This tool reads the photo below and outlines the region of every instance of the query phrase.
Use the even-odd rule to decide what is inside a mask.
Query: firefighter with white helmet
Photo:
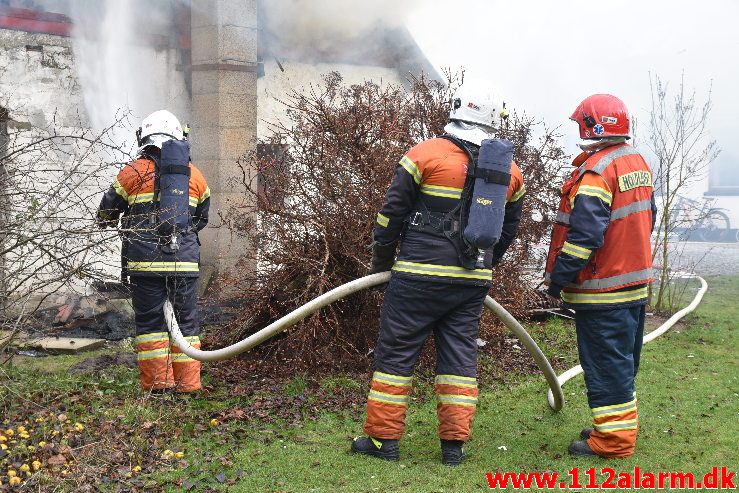
[[[137,158],[122,168],[113,184],[103,196],[98,211],[98,219],[101,227],[116,227],[121,218],[123,279],[130,277],[130,281],[136,328],[136,346],[141,385],[144,390],[158,392],[173,389],[180,392],[192,392],[201,388],[199,362],[188,357],[170,340],[163,314],[163,304],[168,298],[172,301],[180,328],[193,347],[199,347],[199,324],[197,314],[197,285],[199,273],[199,244],[197,233],[207,225],[210,200],[210,191],[202,174],[190,161],[187,133],[174,115],[167,110],[159,110],[145,117],[136,133],[138,147]]]
[[[374,372],[367,402],[367,416],[363,429],[366,435],[353,440],[351,451],[390,460],[399,460],[398,441],[403,435],[413,373],[424,341],[433,331],[437,352],[435,387],[438,399],[439,434],[443,464],[457,466],[464,457],[462,446],[469,439],[477,400],[477,337],[483,301],[492,283],[492,266],[500,261],[513,238],[520,219],[524,186],[520,170],[511,160],[513,146],[508,142],[508,173],[488,174],[499,188],[498,233],[503,222],[499,241],[484,254],[462,241],[466,211],[470,203],[471,184],[479,177],[467,170],[476,170],[482,162],[486,143],[507,113],[501,100],[493,97],[486,87],[465,82],[452,98],[448,124],[443,135],[422,142],[413,147],[400,161],[382,207],[376,218],[370,274],[392,270],[392,277],[386,289],[380,321],[380,334],[375,350]]]

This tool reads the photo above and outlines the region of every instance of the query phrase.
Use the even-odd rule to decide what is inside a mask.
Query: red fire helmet
[[[613,95],[605,94],[596,94],[586,98],[580,103],[571,116],[570,119],[578,123],[581,139],[597,139],[605,137],[623,137],[630,138],[630,117],[626,106],[623,101]]]

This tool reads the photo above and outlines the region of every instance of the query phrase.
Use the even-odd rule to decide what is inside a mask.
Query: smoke
[[[190,117],[183,111],[190,106],[182,72],[177,72],[178,57],[173,19],[176,2],[168,0],[154,2],[143,0],[75,0],[70,3],[69,14],[74,22],[73,37],[73,47],[76,67],[90,124],[95,129],[105,128],[122,115],[128,115],[132,126],[137,126],[141,118],[158,109],[170,109],[184,119]]]
[[[379,45],[383,40],[377,36],[369,36],[382,31],[403,28],[410,15],[424,2],[420,0],[373,0],[269,0],[260,3],[260,22],[267,35],[270,52],[278,56],[306,60],[326,58],[327,54],[340,55],[348,55],[359,50],[358,59],[376,49],[386,49],[388,45]]]

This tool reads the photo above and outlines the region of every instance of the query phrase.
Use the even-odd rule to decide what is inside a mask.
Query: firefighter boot
[[[442,464],[448,466],[458,466],[465,459],[465,455],[463,447],[464,442],[459,440],[442,440],[441,441],[442,460]]]
[[[580,438],[583,440],[587,440],[590,436],[593,431],[593,428],[589,427],[581,430],[580,434]]]
[[[359,437],[354,439],[351,446],[351,452],[374,456],[386,460],[395,461],[399,460],[399,451],[398,440],[390,439],[379,439],[371,437]]]
[[[575,457],[598,457],[598,454],[592,450],[586,439],[581,441],[575,441],[570,444],[568,448],[569,454]]]

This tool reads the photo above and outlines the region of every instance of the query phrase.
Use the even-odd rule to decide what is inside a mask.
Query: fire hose
[[[645,344],[660,336],[673,327],[675,323],[694,310],[700,303],[708,287],[706,282],[703,278],[693,274],[685,273],[679,273],[677,278],[688,279],[697,279],[702,285],[693,300],[689,305],[672,315],[666,322],[643,338],[643,343]],[[581,365],[577,365],[563,372],[558,378],[558,387],[561,393],[561,387],[567,382],[576,376],[583,372]],[[552,389],[555,387],[550,386],[547,397],[549,405],[555,410],[559,410],[562,406],[562,396],[553,394]]]
[[[167,326],[176,344],[188,356],[199,361],[220,361],[240,354],[262,343],[292,326],[326,306],[351,294],[388,282],[391,275],[389,271],[366,276],[342,285],[321,295],[239,342],[218,350],[202,350],[193,348],[181,333],[171,304],[168,299],[164,305],[164,314]],[[521,324],[505,309],[488,295],[484,302],[484,306],[500,319],[518,338],[533,358],[545,377],[549,386],[549,404],[555,411],[559,411],[564,403],[563,393],[556,374],[547,358]]]

